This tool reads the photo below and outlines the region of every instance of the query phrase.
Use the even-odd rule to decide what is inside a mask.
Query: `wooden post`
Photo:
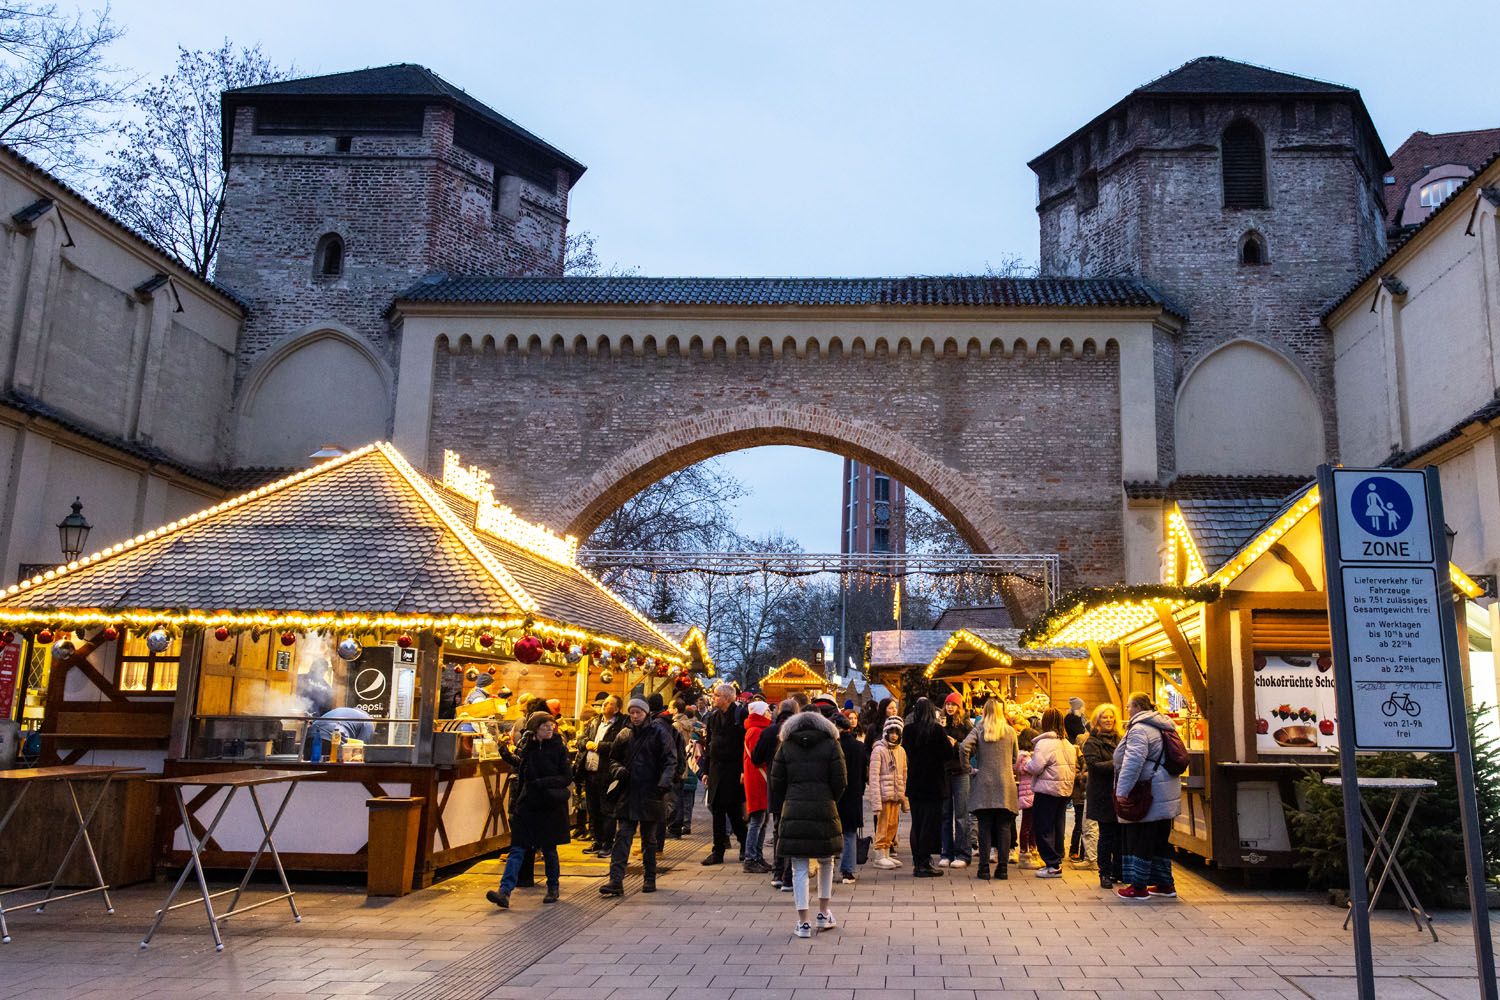
[[[1161,605],[1156,605],[1158,619],[1169,642],[1181,662],[1184,676],[1199,706],[1206,706],[1208,702],[1207,684],[1205,674],[1196,654],[1178,626],[1172,611]]]
[[[1091,640],[1087,644],[1087,651],[1096,671],[1100,673],[1111,700],[1117,708],[1117,712],[1123,719],[1124,705],[1119,686],[1112,674],[1097,643]],[[1122,645],[1122,672],[1123,674],[1124,653]]]
[[[190,754],[192,722],[197,710],[197,694],[199,687],[202,666],[203,630],[199,628],[184,629],[181,644],[177,687],[174,697],[174,702],[167,754],[168,758],[182,759]],[[124,635],[117,642],[123,643]]]

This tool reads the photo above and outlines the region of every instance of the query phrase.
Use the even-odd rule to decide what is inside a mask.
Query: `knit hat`
[[[750,703],[748,707],[749,714],[756,715],[767,718],[771,717],[771,708],[767,703],[761,700],[755,700]]]
[[[820,692],[812,697],[811,704],[827,704],[828,706],[836,708],[836,702],[833,696],[825,692]]]
[[[903,731],[904,727],[904,722],[898,717],[894,716],[886,719],[882,729],[883,733],[891,731],[893,729],[899,733]]]
[[[555,717],[560,718],[562,713],[562,704],[560,699],[552,698],[546,701],[547,710]]]
[[[843,704],[843,708],[846,710],[851,710],[855,708],[855,704],[853,699],[846,699]]]
[[[1085,706],[1084,700],[1076,696],[1070,698],[1069,701],[1070,708],[1074,710],[1082,710]]]
[[[945,698],[945,704],[951,704],[962,705],[962,697],[956,692],[952,692]]]
[[[537,711],[528,716],[524,725],[525,731],[530,733],[535,734],[543,724],[555,722],[554,716],[547,712],[543,711]]]
[[[665,703],[661,693],[652,693],[647,701],[648,711],[652,715],[660,715],[665,709]]]
[[[638,708],[649,715],[650,713],[650,705],[643,699],[637,697],[631,699],[627,706],[627,711]]]

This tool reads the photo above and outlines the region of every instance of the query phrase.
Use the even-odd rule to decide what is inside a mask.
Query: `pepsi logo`
[[[378,668],[366,667],[357,674],[354,683],[354,690],[357,698],[363,701],[377,701],[385,694],[388,682],[385,673]]]

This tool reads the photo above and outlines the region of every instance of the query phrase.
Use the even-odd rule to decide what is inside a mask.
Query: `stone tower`
[[[247,301],[250,310],[237,348],[237,460],[241,464],[298,464],[318,440],[350,447],[387,433],[396,351],[384,313],[397,294],[429,274],[553,275],[562,273],[569,192],[585,167],[422,66],[403,64],[231,90],[222,98],[226,195],[216,279]],[[321,406],[313,397],[336,386],[342,401]]]
[[[1176,414],[1175,427],[1160,427],[1161,472],[1308,472],[1312,452],[1331,454],[1335,438],[1331,356],[1320,313],[1385,253],[1381,185],[1390,162],[1357,90],[1216,57],[1204,56],[1142,86],[1028,164],[1037,175],[1043,275],[1146,278],[1190,317],[1181,334],[1158,345],[1158,414]],[[1226,396],[1245,386],[1249,405],[1252,378],[1235,378],[1236,368],[1289,365],[1306,384],[1295,405],[1312,407],[1310,424],[1322,426],[1322,440],[1299,455],[1269,450],[1259,455],[1182,441],[1184,428],[1223,413]],[[1198,365],[1229,345],[1221,363],[1195,386],[1185,384]],[[1261,399],[1277,399],[1262,386]]]

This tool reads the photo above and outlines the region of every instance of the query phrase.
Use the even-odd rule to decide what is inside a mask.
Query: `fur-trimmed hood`
[[[787,719],[781,727],[779,736],[783,742],[794,741],[805,748],[825,738],[837,742],[838,732],[833,723],[817,711],[802,711]]]

